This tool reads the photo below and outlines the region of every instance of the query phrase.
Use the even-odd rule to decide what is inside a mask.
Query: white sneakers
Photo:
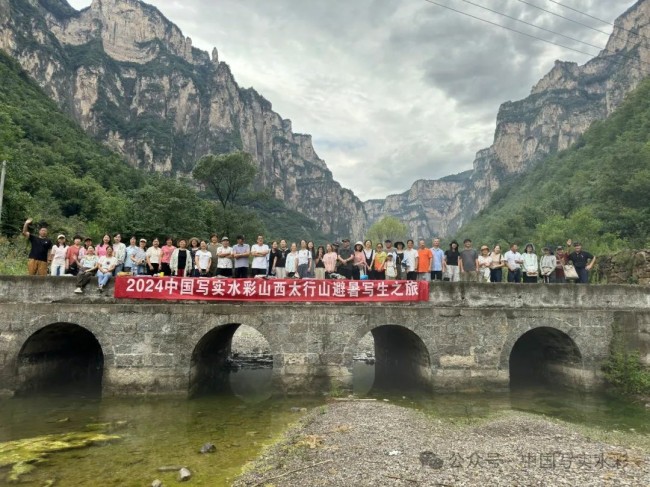
[[[74,293],[79,294],[83,294],[83,291],[81,287],[77,287],[74,291]]]

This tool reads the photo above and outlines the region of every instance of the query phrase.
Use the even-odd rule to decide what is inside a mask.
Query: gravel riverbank
[[[247,466],[246,471],[233,485],[240,487],[263,486],[311,487],[318,486],[553,486],[650,486],[650,460],[647,437],[640,437],[636,447],[616,446],[622,437],[525,413],[508,412],[487,420],[460,422],[433,418],[419,411],[379,401],[336,401],[311,411],[278,443],[267,449],[259,459]]]

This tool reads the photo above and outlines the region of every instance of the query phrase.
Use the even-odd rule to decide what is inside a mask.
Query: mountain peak
[[[137,0],[93,0],[89,8],[84,9],[76,16],[63,19],[54,13],[59,9],[53,8],[53,0],[48,0],[44,6],[54,16],[48,17],[49,25],[61,43],[71,45],[82,45],[99,38],[107,55],[115,60],[143,64],[151,61],[157,57],[159,52],[158,43],[162,43],[169,52],[193,64],[201,64],[209,61],[209,54],[193,49],[191,38],[185,37],[179,27],[168,20],[156,7]]]

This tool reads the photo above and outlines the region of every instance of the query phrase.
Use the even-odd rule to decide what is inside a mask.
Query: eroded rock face
[[[136,166],[172,174],[190,172],[199,158],[209,153],[219,154],[241,149],[252,154],[258,165],[257,187],[269,190],[290,207],[321,223],[323,232],[339,236],[361,237],[367,221],[362,202],[351,192],[341,187],[313,148],[311,136],[293,133],[291,123],[273,111],[271,104],[254,90],[239,88],[227,64],[220,62],[216,48],[209,54],[193,47],[190,40],[155,8],[136,0],[93,0],[90,7],[77,12],[63,0],[0,0],[0,47],[13,55],[47,93],[75,118],[86,131],[98,137]]]
[[[633,90],[643,78],[650,74],[650,50],[640,47],[650,35],[650,0],[641,0],[617,19],[606,50],[583,66],[573,63],[557,61],[553,69],[536,84],[528,97],[520,101],[503,103],[499,111],[493,146],[477,153],[472,172],[462,185],[447,178],[436,181],[417,181],[410,190],[400,195],[392,195],[383,200],[373,200],[365,202],[370,224],[386,213],[407,220],[415,238],[452,234],[488,204],[491,195],[507,176],[523,172],[548,155],[567,148],[577,141],[594,121],[606,118],[620,105],[626,94]]]

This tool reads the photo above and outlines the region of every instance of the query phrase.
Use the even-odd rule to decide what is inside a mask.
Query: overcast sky
[[[534,84],[560,59],[583,63],[593,57],[553,46],[459,14],[421,0],[164,0],[147,2],[156,5],[166,17],[178,25],[195,46],[210,51],[216,45],[222,60],[229,64],[238,83],[244,87],[252,86],[268,100],[282,117],[292,119],[294,131],[312,134],[316,151],[324,159],[338,181],[364,200],[406,191],[416,179],[434,179],[470,169],[476,152],[492,144],[497,111],[501,102],[525,98]],[[604,48],[609,37],[543,12],[516,0],[474,0],[470,1]],[[434,0],[438,3],[595,55],[599,50],[522,24],[475,7],[463,0]],[[559,0],[564,4],[610,22],[636,2],[629,0]],[[525,0],[610,33],[611,26],[567,10],[549,0]],[[68,0],[76,9],[89,5],[91,0]]]

